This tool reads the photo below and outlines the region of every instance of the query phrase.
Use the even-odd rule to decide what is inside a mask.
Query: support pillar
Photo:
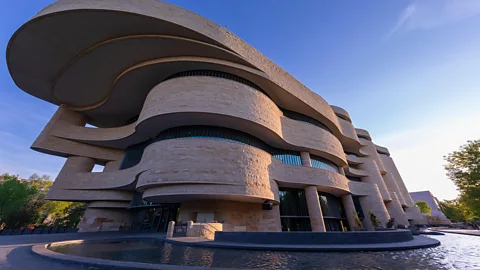
[[[324,232],[326,231],[324,222],[323,218],[323,214],[321,208],[319,200],[318,192],[316,186],[306,186],[304,190],[305,190],[305,193],[306,199],[312,230],[314,232]]]
[[[105,165],[103,171],[104,172],[110,172],[119,170],[120,164],[121,164],[121,160],[118,160],[114,161],[108,161]]]
[[[173,238],[175,223],[174,221],[170,221],[168,224],[168,226],[166,236],[167,240],[169,238]]]
[[[396,193],[395,192],[391,192],[392,201],[386,204],[387,209],[391,218],[394,218],[394,225],[401,225],[408,226],[409,224],[408,220],[406,217],[400,202]]]
[[[357,212],[354,204],[353,199],[351,194],[346,194],[348,195],[344,195],[341,197],[345,212],[350,229],[351,231],[355,230],[352,228],[356,227],[355,216],[357,216]]]
[[[307,205],[312,229],[313,232],[325,232],[325,226],[323,218],[323,214],[321,208],[319,200],[318,192],[316,186],[307,186],[304,188],[306,200]],[[311,160],[309,152],[300,152],[301,157],[302,165],[307,167],[311,167]]]
[[[369,230],[374,230],[374,226],[371,222],[369,212],[372,212],[379,220],[381,225],[385,226],[389,219],[390,219],[390,215],[388,213],[377,185],[372,185],[372,189],[368,196],[364,196],[359,199],[365,217],[363,221],[364,226]]]
[[[300,153],[301,157],[301,161],[303,166],[311,167],[312,166],[311,164],[311,160],[309,152],[302,152]]]

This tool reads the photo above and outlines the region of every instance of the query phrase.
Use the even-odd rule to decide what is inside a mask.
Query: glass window
[[[281,217],[281,221],[282,231],[312,231],[311,227],[310,218],[306,217]]]
[[[346,220],[339,219],[325,218],[324,217],[324,222],[326,230],[327,231],[348,231],[349,229]]]
[[[274,157],[281,160],[283,164],[299,165],[301,166],[302,164],[300,155],[299,153],[297,154],[274,154],[273,157]]]
[[[279,192],[280,206],[280,216],[294,216],[298,217],[300,216],[307,217],[309,216],[306,202],[305,193],[303,189],[286,189],[282,188]]]
[[[343,212],[343,205],[340,199],[331,194],[319,192],[319,198],[322,211],[324,217],[342,218],[346,217],[345,216]]]
[[[358,196],[352,196],[352,197],[357,214],[360,219],[363,219],[364,218],[364,214],[361,206],[360,201]]]
[[[339,173],[339,170],[337,165],[336,165],[332,162],[324,158],[318,156],[312,155],[310,155],[311,159],[312,167],[327,170],[334,172]]]
[[[346,178],[352,181],[361,182],[361,178],[360,177],[346,176]]]
[[[125,154],[123,158],[119,167],[119,170],[127,169],[132,167],[138,164],[140,161],[143,155],[144,149],[152,142],[148,141],[147,141],[142,143],[128,147],[125,152]]]
[[[347,223],[343,205],[341,199],[331,194],[319,192],[319,196],[320,204],[322,211],[324,219],[325,226],[327,231],[348,231],[348,221]]]
[[[304,189],[281,188],[279,192],[280,204],[280,214],[282,229],[282,231],[311,231],[311,227],[305,195]]]

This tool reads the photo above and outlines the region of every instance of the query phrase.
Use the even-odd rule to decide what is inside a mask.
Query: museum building
[[[153,231],[166,231],[168,221],[221,224],[222,231],[346,231],[355,229],[357,217],[366,229],[374,230],[369,214],[374,214],[383,226],[393,217],[396,225],[422,224],[424,217],[415,206],[387,148],[374,144],[368,131],[354,127],[348,112],[327,102],[245,42],[224,28],[198,15],[173,5],[153,0],[134,1],[120,0],[57,1],[45,8],[17,30],[7,46],[7,62],[10,73],[17,86],[28,94],[59,106],[57,110],[31,147],[36,151],[65,158],[65,163],[46,198],[53,200],[87,202],[88,207],[78,227],[81,231],[116,230],[136,228]],[[104,166],[102,172],[91,172],[95,165]]]

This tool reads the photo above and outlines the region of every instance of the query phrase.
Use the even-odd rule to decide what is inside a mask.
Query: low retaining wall
[[[215,242],[228,242],[272,245],[316,245],[367,244],[388,243],[403,242],[413,240],[414,238],[409,230],[394,230],[390,231],[372,231],[350,232],[221,232],[219,231],[215,232]]]

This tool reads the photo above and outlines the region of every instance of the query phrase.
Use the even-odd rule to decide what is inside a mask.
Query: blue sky
[[[199,14],[227,28],[253,46],[333,105],[337,105],[349,111],[355,126],[369,130],[375,142],[389,148],[410,191],[430,190],[441,199],[453,199],[456,195],[455,186],[445,177],[443,156],[456,149],[468,140],[480,139],[480,1],[317,1],[249,0],[235,1],[213,0],[175,0],[167,1]],[[26,94],[17,88],[11,79],[6,66],[5,53],[1,53],[0,65],[0,173],[7,172],[26,177],[33,173],[48,174],[55,178],[65,159],[41,154],[29,149],[31,144],[55,111],[56,107]],[[7,43],[14,31],[52,1],[42,0],[17,0],[9,2],[9,8],[0,10],[0,49],[5,52]]]

